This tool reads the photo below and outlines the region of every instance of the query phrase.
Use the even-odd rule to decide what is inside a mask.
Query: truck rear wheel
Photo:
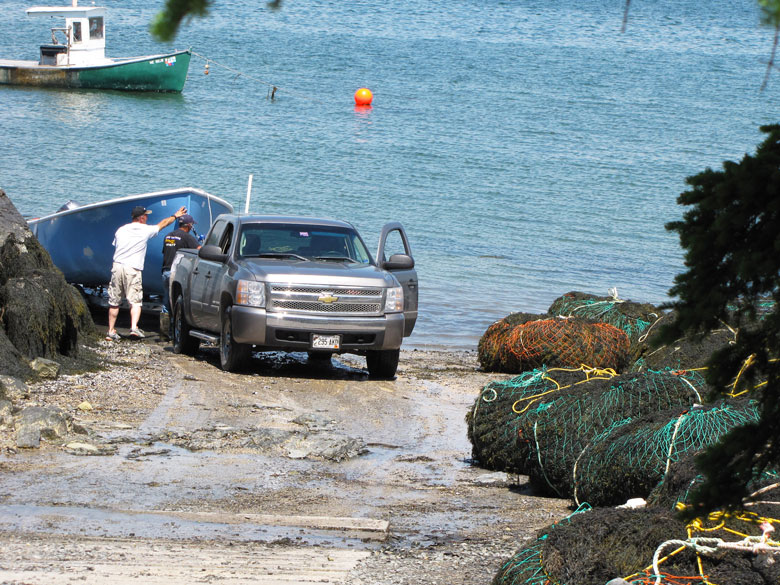
[[[366,355],[367,366],[370,377],[380,379],[391,379],[395,377],[399,361],[400,349],[388,350],[368,351]]]
[[[173,310],[173,317],[174,321],[173,328],[173,349],[174,353],[188,355],[192,356],[196,354],[200,345],[200,341],[196,338],[190,335],[190,327],[184,315],[184,303],[183,299],[180,295],[176,300]]]
[[[222,321],[220,343],[220,365],[223,370],[232,372],[238,370],[248,358],[250,351],[250,346],[245,344],[237,343],[232,336],[232,312],[231,307],[227,307],[223,312]]]

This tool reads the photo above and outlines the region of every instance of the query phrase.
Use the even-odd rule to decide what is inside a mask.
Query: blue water
[[[153,42],[146,29],[163,1],[107,0],[107,54],[112,57],[136,56],[187,47],[212,60],[206,77],[203,59],[194,56],[185,90],[180,96],[0,87],[0,184],[24,215],[51,213],[69,198],[85,204],[111,197],[184,186],[203,188],[243,209],[249,174],[254,176],[251,211],[321,215],[353,221],[373,249],[384,221],[401,220],[409,233],[420,277],[420,319],[407,347],[473,348],[489,323],[513,311],[544,312],[555,298],[573,289],[603,295],[614,286],[622,299],[662,303],[683,265],[678,240],[663,225],[682,216],[676,201],[686,177],[754,151],[762,136],[758,125],[776,122],[780,72],[776,71],[763,94],[759,92],[774,32],[760,25],[756,0],[641,0],[632,2],[627,32],[620,34],[624,0],[581,0],[573,4],[534,0],[363,0],[359,2],[285,1],[280,11],[270,11],[262,0],[216,0],[209,18],[189,21],[170,46]],[[2,0],[0,58],[33,59],[54,23],[28,18],[23,11],[34,2]],[[374,91],[373,107],[367,111],[355,109],[352,96],[361,85]],[[274,102],[268,99],[269,82],[279,87]]]

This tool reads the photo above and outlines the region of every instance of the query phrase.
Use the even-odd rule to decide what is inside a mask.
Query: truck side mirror
[[[223,263],[227,260],[227,255],[222,252],[220,247],[216,245],[210,244],[201,247],[198,252],[198,256],[202,259],[212,261]]]
[[[404,254],[392,254],[388,260],[383,262],[382,267],[387,270],[405,270],[414,268],[415,264],[412,257]]]

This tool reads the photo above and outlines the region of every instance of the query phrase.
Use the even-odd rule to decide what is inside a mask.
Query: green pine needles
[[[709,169],[685,180],[691,188],[679,196],[678,203],[688,208],[682,220],[667,224],[667,230],[678,232],[685,255],[686,271],[678,275],[670,292],[675,319],[662,327],[658,342],[667,344],[685,335],[703,335],[725,323],[738,332],[734,343],[716,351],[708,362],[707,381],[721,394],[745,391],[760,403],[760,419],[756,422],[734,429],[696,461],[707,479],[693,495],[693,515],[723,507],[738,507],[747,495],[750,481],[765,471],[780,467],[780,365],[776,359],[780,354],[780,192],[780,124],[760,127],[767,136],[754,155],[747,155],[739,162],[724,161],[722,171]],[[753,364],[744,371],[745,363]]]

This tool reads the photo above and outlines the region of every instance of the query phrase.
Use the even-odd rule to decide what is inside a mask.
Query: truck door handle
[[[193,270],[192,273],[193,274],[199,274],[199,272],[197,268]]]

